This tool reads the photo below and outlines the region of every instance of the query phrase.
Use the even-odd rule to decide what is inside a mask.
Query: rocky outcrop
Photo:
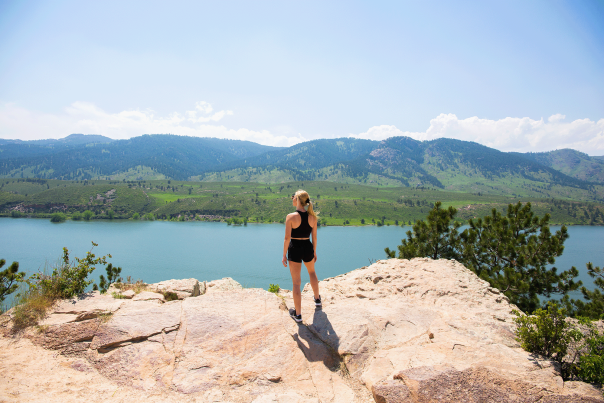
[[[601,391],[582,382],[563,382],[554,363],[524,352],[514,339],[513,308],[505,297],[455,261],[422,259],[406,260],[391,259],[320,282],[323,308],[315,309],[309,285],[303,291],[303,324],[296,324],[288,315],[287,308],[292,306],[291,292],[283,290],[277,295],[258,289],[244,289],[230,278],[200,284],[198,297],[192,280],[168,281],[151,286],[131,299],[115,299],[109,295],[93,293],[59,304],[37,329],[27,334],[35,344],[57,352],[121,387],[152,393],[169,393],[206,402],[389,402],[590,402],[603,401]],[[165,291],[188,293],[178,300],[165,302]]]
[[[192,279],[174,280],[169,280],[147,286],[148,290],[161,293],[164,292],[174,292],[178,297],[178,299],[183,299],[189,297],[194,297],[205,294],[206,290],[206,282],[199,282],[198,280],[191,278]]]

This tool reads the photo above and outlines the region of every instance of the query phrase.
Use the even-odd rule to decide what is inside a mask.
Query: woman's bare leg
[[[296,315],[301,315],[301,292],[300,288],[301,284],[301,263],[294,262],[289,260],[289,266],[292,279],[292,289],[294,304],[296,311]]]
[[[318,299],[320,295],[319,292],[319,282],[314,268],[315,262],[313,259],[312,261],[308,262],[304,262],[308,272],[311,286],[313,290],[314,298]]]

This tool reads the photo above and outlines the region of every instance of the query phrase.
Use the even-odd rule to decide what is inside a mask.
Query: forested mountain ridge
[[[476,143],[444,138],[424,142],[405,137],[394,137],[380,142],[350,138],[312,140],[286,148],[263,146],[252,142],[167,135],[146,135],[126,140],[116,140],[109,143],[94,142],[80,145],[56,144],[38,145],[27,142],[0,143],[0,177],[58,179],[165,179],[208,181],[229,181],[275,183],[304,180],[323,180],[344,183],[370,184],[376,186],[420,186],[472,193],[505,194],[517,196],[577,198],[583,200],[599,200],[604,198],[604,174],[600,175],[604,161],[570,150],[561,150],[580,159],[573,166],[558,152],[535,154],[506,153]]]
[[[80,145],[94,143],[109,143],[117,140],[115,140],[105,136],[91,134],[87,135],[78,133],[75,133],[60,139],[52,139],[32,140],[26,141],[22,140],[0,139],[0,145],[7,144],[27,144],[41,146],[51,146],[76,145]]]
[[[322,139],[314,140],[298,144],[285,149],[270,151],[237,163],[237,168],[250,167],[259,167],[269,165],[274,165],[285,169],[302,170],[308,170],[319,169],[343,161],[351,160],[369,153],[379,145],[377,141],[349,138],[341,138],[337,139]]]
[[[536,153],[531,153],[521,154],[526,158],[531,159],[565,174],[569,176],[589,182],[598,183],[604,183],[604,156],[592,157],[584,153],[571,149],[563,149],[548,152]]]
[[[439,139],[422,142],[406,137],[394,137],[378,143],[368,143],[375,147],[368,153],[348,161],[344,160],[321,168],[319,164],[311,166],[297,162],[312,160],[311,149],[299,147],[299,152],[291,156],[286,150],[280,150],[281,160],[262,157],[272,162],[260,167],[256,166],[204,173],[193,179],[206,181],[246,181],[272,183],[300,180],[324,180],[343,183],[371,184],[381,186],[422,186],[478,194],[497,194],[519,196],[565,198],[574,198],[582,200],[602,200],[604,196],[604,186],[572,177],[517,153],[505,153],[476,143],[450,139]]]
[[[0,176],[9,177],[31,177],[65,179],[90,179],[94,177],[107,177],[133,169],[139,166],[150,167],[151,171],[161,174],[166,177],[177,179],[184,179],[208,169],[216,168],[225,163],[251,157],[276,148],[245,141],[166,135],[144,135],[126,140],[115,140],[109,143],[87,143],[74,146],[54,143],[41,145],[17,142],[0,144]]]

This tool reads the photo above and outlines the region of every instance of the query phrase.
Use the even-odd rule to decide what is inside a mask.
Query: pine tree
[[[122,268],[120,267],[114,267],[110,262],[106,267],[107,278],[100,274],[99,282],[99,286],[94,285],[93,289],[98,289],[99,287],[102,294],[106,292],[110,285],[114,283],[121,283],[123,279],[119,276],[121,272]]]
[[[3,302],[7,296],[15,291],[18,287],[18,283],[24,279],[25,273],[23,272],[18,272],[19,266],[19,262],[13,262],[8,268],[0,272],[0,302]],[[0,259],[0,269],[5,265],[6,261],[5,259]]]
[[[565,225],[553,235],[549,228],[549,213],[540,219],[532,212],[530,203],[523,205],[519,202],[515,205],[509,205],[505,216],[493,208],[491,216],[469,221],[469,227],[461,235],[460,261],[479,276],[490,283],[494,287],[499,289],[524,312],[533,312],[540,304],[538,296],[550,297],[552,293],[565,294],[569,291],[578,289],[582,282],[573,281],[579,272],[574,268],[558,274],[556,267],[546,268],[555,262],[555,258],[561,255],[564,249],[563,243],[569,237]]]
[[[402,240],[402,244],[398,246],[398,258],[403,259],[410,259],[416,257],[429,257],[433,259],[438,259],[443,258],[450,259],[454,259],[458,258],[458,249],[460,242],[458,230],[462,224],[453,220],[458,210],[450,206],[448,209],[441,208],[442,202],[436,202],[434,207],[429,213],[426,221],[418,221],[413,226],[413,231],[407,231],[407,239]],[[395,258],[395,251],[385,248],[386,254],[391,258]]]

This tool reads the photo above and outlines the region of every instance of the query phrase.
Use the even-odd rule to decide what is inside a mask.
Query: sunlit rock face
[[[128,299],[93,293],[57,304],[38,330],[28,331],[27,336],[38,346],[55,351],[120,387],[151,394],[170,393],[174,396],[206,402],[416,402],[589,402],[602,401],[601,392],[589,385],[578,382],[563,382],[554,363],[524,352],[514,339],[513,305],[501,294],[456,261],[422,259],[404,260],[390,259],[320,282],[323,308],[315,308],[311,287],[304,286],[302,311],[303,323],[298,325],[289,317],[288,308],[293,306],[291,291],[282,290],[276,295],[260,289],[244,289],[231,278],[199,283],[196,279],[166,281],[151,286]],[[170,291],[179,298],[169,302],[164,296]],[[4,332],[9,333],[6,322]]]

